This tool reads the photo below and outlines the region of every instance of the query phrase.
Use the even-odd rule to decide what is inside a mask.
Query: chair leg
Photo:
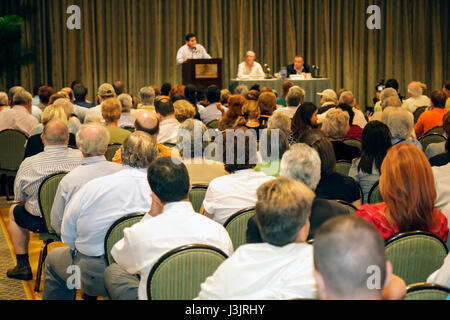
[[[54,241],[50,239],[45,241],[41,249],[40,254],[38,265],[38,268],[36,276],[36,282],[34,290],[35,292],[39,292],[40,288],[40,284],[43,270],[43,266],[45,259],[47,255],[48,247],[49,244],[53,242]]]

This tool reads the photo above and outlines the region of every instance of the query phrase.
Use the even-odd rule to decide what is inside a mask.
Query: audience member
[[[125,93],[119,95],[117,99],[119,102],[122,108],[122,112],[120,118],[118,122],[118,126],[121,128],[134,128],[134,126],[135,118],[131,115],[132,103],[132,98],[129,94]]]
[[[426,150],[426,154],[429,159],[431,166],[441,166],[445,165],[450,162],[450,113],[448,112],[444,115],[443,122],[443,126],[445,131],[445,135],[447,139],[446,141],[439,143],[429,144]],[[432,154],[437,154],[431,157],[428,155],[434,155]]]
[[[270,118],[276,109],[276,99],[277,99],[275,94],[271,92],[263,92],[259,95],[258,100],[258,104],[260,111],[260,116],[259,121],[264,128],[266,128],[268,124],[268,122]]]
[[[314,277],[313,250],[312,246],[306,243],[310,225],[309,218],[314,197],[314,192],[301,182],[284,178],[278,178],[263,184],[257,190],[257,195],[255,220],[261,233],[264,242],[248,244],[241,246],[226,260],[220,265],[216,271],[201,284],[201,289],[197,298],[202,300],[211,299],[255,300],[270,299],[286,300],[291,299],[313,299],[317,297],[317,291]]]
[[[364,115],[357,105],[356,99],[354,97],[353,93],[350,91],[344,91],[340,96],[339,100],[338,101],[339,104],[346,104],[353,108],[353,110],[355,114],[353,122],[353,124],[360,126],[363,129],[367,123],[367,121],[364,116]]]
[[[414,127],[415,132],[418,138],[420,137],[428,132],[432,128],[443,125],[443,116],[449,110],[445,109],[446,95],[443,91],[438,90],[434,90],[431,94],[431,103],[432,109],[428,111],[423,112],[419,117]]]
[[[232,95],[230,91],[227,89],[222,89],[221,92],[220,102],[223,106],[228,108],[228,100],[231,95]]]
[[[175,111],[175,116],[178,122],[181,123],[188,119],[194,118],[196,113],[196,109],[195,108],[191,103],[184,99],[182,99],[173,103],[173,104]]]
[[[172,98],[176,95],[180,95],[184,97],[185,90],[185,86],[180,84],[177,84],[172,87],[169,93],[169,97]]]
[[[6,275],[10,278],[25,280],[32,280],[32,271],[29,262],[28,252],[29,232],[39,233],[47,231],[46,224],[38,203],[38,193],[41,183],[48,177],[53,174],[71,170],[81,164],[82,160],[82,155],[80,151],[67,148],[67,144],[69,139],[69,133],[66,125],[63,121],[55,119],[47,123],[42,134],[42,138],[45,146],[44,152],[28,158],[23,161],[20,166],[15,179],[14,188],[15,201],[19,203],[11,206],[9,212],[9,225],[8,229],[16,256],[17,264],[14,268],[8,270]]]
[[[71,171],[60,181],[55,197],[51,211],[51,225],[57,234],[61,234],[61,227],[64,211],[72,198],[79,189],[90,180],[112,174],[122,169],[122,165],[107,161],[105,155],[108,146],[109,138],[109,133],[106,128],[97,123],[86,124],[81,126],[76,138],[76,145],[83,155],[82,164]]]
[[[267,128],[270,129],[279,129],[283,132],[286,137],[289,137],[290,133],[291,125],[291,120],[286,114],[282,113],[277,113],[275,112],[269,119]]]
[[[242,107],[247,101],[245,97],[236,93],[235,95],[230,96],[228,103],[228,110],[222,116],[219,120],[218,125],[218,130],[222,131],[233,128],[236,121],[240,116],[243,116]]]
[[[206,96],[209,103],[209,105],[205,107],[199,107],[199,112],[201,120],[205,125],[212,121],[220,119],[222,117],[222,113],[218,106],[220,105],[220,90],[217,86],[213,85],[209,86],[206,92]],[[227,108],[223,107],[225,114]]]
[[[91,103],[86,101],[88,90],[83,84],[78,84],[73,87],[73,90],[75,99],[73,103],[76,105],[90,109],[91,108],[95,107],[95,105]]]
[[[146,179],[147,168],[157,156],[157,148],[153,140],[146,132],[135,132],[126,139],[122,147],[122,158],[124,165],[123,169],[112,174],[94,179],[84,184],[72,198],[65,210],[62,222],[61,239],[68,246],[53,249],[45,259],[43,300],[68,300],[73,299],[76,289],[81,289],[83,293],[89,296],[106,296],[104,281],[104,273],[106,266],[104,247],[104,240],[108,229],[116,220],[131,213],[148,212],[151,206],[152,200],[150,196],[151,192]],[[81,288],[71,289],[67,285],[67,280],[71,274],[66,271],[71,264],[79,267]]]
[[[321,129],[330,141],[333,146],[334,151],[336,160],[346,160],[351,162],[355,158],[360,157],[360,150],[356,147],[345,144],[343,141],[349,129],[349,114],[340,109],[335,108],[330,110],[326,113],[326,117],[323,122]]]
[[[301,104],[297,110],[292,118],[290,134],[289,139],[289,143],[292,144],[297,143],[303,134],[310,129],[317,128],[317,116],[318,110],[315,104],[310,102],[306,102]]]
[[[0,114],[0,131],[8,129],[18,130],[24,133],[25,135],[30,136],[32,130],[40,123],[37,119],[31,115],[31,107],[32,95],[23,89],[14,94],[14,95],[10,101],[12,102],[10,109],[3,110]]]
[[[320,158],[321,168],[320,174],[321,174],[320,182],[315,189],[316,196],[320,198],[334,200],[341,200],[353,204],[356,208],[360,207],[362,201],[359,187],[353,178],[341,174],[336,172],[336,159],[334,154],[333,147],[326,137],[319,129],[306,131],[300,139],[300,142],[308,144],[318,152]]]
[[[423,90],[421,85],[420,82],[413,81],[408,84],[408,94],[409,98],[405,100],[408,106],[408,111],[412,112],[413,114],[415,110],[420,107],[427,107],[431,106],[431,103],[430,98],[423,94]]]
[[[122,113],[122,107],[119,101],[115,98],[111,98],[103,101],[101,106],[102,112],[102,116],[106,124],[106,128],[110,135],[110,139],[109,144],[123,144],[126,138],[131,134],[130,131],[124,129],[119,127],[118,123]]]
[[[247,86],[244,84],[239,84],[234,90],[234,94],[237,95],[241,95],[245,98],[247,95],[249,90]]]
[[[161,91],[161,96],[169,96],[170,91],[172,88],[172,87],[171,83],[165,83],[161,86],[160,93]]]
[[[317,231],[314,246],[314,261],[315,269],[314,274],[320,299],[325,300],[401,300],[406,293],[406,285],[402,279],[392,274],[392,264],[386,259],[384,241],[373,227],[367,222],[362,219],[351,216],[338,216],[324,223]],[[374,266],[378,267],[378,280],[370,283],[371,270]]]
[[[194,243],[209,245],[219,248],[228,255],[232,255],[233,249],[231,240],[226,230],[219,224],[195,212],[189,200],[189,193],[190,185],[188,172],[184,164],[175,164],[171,158],[166,157],[158,159],[152,163],[148,169],[148,183],[152,191],[152,206],[146,217],[131,227],[124,230],[124,237],[114,245],[111,251],[112,256],[116,262],[108,267],[105,272],[105,284],[110,297],[114,300],[147,300],[147,279],[152,268],[161,256],[171,250],[180,246]]]
[[[99,118],[103,119],[102,117],[102,113],[101,104],[106,100],[110,98],[115,98],[116,94],[114,88],[111,84],[107,83],[105,83],[99,86],[97,96],[99,103],[98,105],[94,107],[89,109],[86,113],[85,118],[88,117],[91,119],[95,118]]]
[[[388,127],[383,123],[379,121],[370,121],[363,130],[362,135],[362,142],[361,157],[354,159],[348,174],[351,177],[361,186],[364,196],[363,203],[367,203],[369,193],[373,185],[379,180],[380,176],[381,165],[387,152],[392,145],[392,137]]]
[[[195,119],[188,119],[179,126],[177,148],[180,152],[183,161],[188,171],[190,179],[192,185],[198,184],[207,185],[215,178],[226,175],[227,173],[224,168],[224,164],[213,160],[212,153],[214,149],[209,135],[207,127],[200,121]]]
[[[8,96],[6,92],[0,92],[0,111],[5,110],[10,108],[9,105],[9,100]]]
[[[155,106],[156,114],[159,121],[159,130],[157,138],[157,142],[161,144],[169,143],[170,144],[177,144],[177,134],[180,124],[175,116],[175,110],[172,102],[169,97],[161,97],[156,101]]]
[[[450,110],[450,81],[448,80],[444,83],[442,91],[446,94],[446,109],[449,110]]]
[[[336,108],[340,109],[348,113],[349,115],[349,129],[344,139],[356,139],[361,141],[362,137],[362,133],[363,129],[360,126],[353,124],[353,122],[355,114],[353,110],[353,108],[346,104],[339,104]]]
[[[49,103],[49,99],[51,95],[55,93],[55,91],[52,87],[46,86],[41,86],[38,90],[39,103],[34,106],[36,106],[40,108],[42,112],[43,112],[46,107]]]
[[[229,175],[219,177],[211,181],[206,192],[203,204],[205,215],[222,224],[232,215],[242,209],[254,206],[256,201],[256,190],[259,186],[274,177],[267,176],[262,172],[257,172],[253,170],[257,163],[257,143],[253,134],[249,132],[245,132],[243,128],[238,130],[228,130],[221,136],[215,137],[218,142],[218,147],[216,151],[216,159],[221,158]]]
[[[448,288],[450,287],[450,252],[446,257],[442,266],[437,270],[430,275],[427,279],[427,283],[437,284]]]
[[[392,144],[394,145],[402,143],[408,143],[412,144],[422,150],[422,146],[420,142],[413,136],[414,132],[414,128],[413,119],[410,113],[402,108],[392,107],[387,107],[382,114],[382,122],[386,124],[391,132],[392,138]]]
[[[271,176],[278,177],[280,173],[280,165],[282,157],[289,148],[288,140],[286,136],[281,129],[266,129],[261,132],[259,144],[259,154],[261,157],[262,163],[257,164],[254,170],[264,172],[267,176]]]
[[[321,96],[320,104],[321,104],[320,108],[318,110],[318,114],[320,114],[324,113],[330,109],[335,107],[338,103],[338,99],[337,95],[335,91],[331,89],[327,89],[323,91],[316,94],[320,96]]]
[[[139,95],[141,102],[138,106],[137,109],[144,109],[144,110],[156,112],[155,109],[155,105],[154,103],[156,95],[154,89],[148,86],[144,87],[142,87],[139,92]]]
[[[286,96],[286,105],[288,106],[277,109],[274,113],[281,112],[285,113],[287,115],[292,119],[299,106],[304,103],[305,94],[306,94],[304,90],[298,86],[292,86],[289,90]]]
[[[265,127],[261,125],[259,120],[260,114],[260,110],[257,101],[253,100],[247,100],[243,106],[242,109],[243,116],[239,117],[236,121],[233,127],[235,129],[242,127],[249,129],[255,136],[257,141],[259,141],[260,131],[264,129]]]
[[[127,90],[124,83],[122,82],[123,81],[118,80],[114,81],[112,86],[113,86],[115,93],[117,97],[122,94],[127,93]]]
[[[281,92],[281,96],[277,98],[277,102],[276,103],[277,105],[285,107],[286,105],[286,101],[285,99],[288,92],[291,87],[294,86],[293,82],[289,80],[285,80],[282,85]]]
[[[379,185],[381,195],[384,202],[380,204],[364,204],[354,214],[367,220],[378,230],[385,240],[398,233],[417,230],[429,231],[437,235],[446,243],[448,232],[447,219],[439,209],[435,208],[436,190],[431,167],[423,152],[413,145],[407,143],[403,143],[394,146],[388,151],[381,167],[381,173]]]

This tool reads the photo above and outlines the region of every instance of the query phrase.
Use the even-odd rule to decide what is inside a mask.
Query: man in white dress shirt
[[[256,54],[252,51],[248,51],[246,54],[245,61],[239,64],[237,78],[240,80],[264,79],[265,75],[265,74],[261,65],[257,62],[256,61]]]
[[[205,107],[199,105],[198,108],[201,120],[205,125],[214,120],[220,119],[222,116],[222,112],[218,108],[218,104],[220,107],[220,99],[221,93],[219,87],[212,85],[207,88],[206,97],[209,103],[209,105]],[[225,107],[223,107],[223,113],[225,114],[228,109]]]
[[[208,277],[202,285],[197,299],[208,300],[226,299],[231,300],[284,300],[301,298],[308,299],[314,299],[317,295],[316,284],[314,278],[313,247],[305,242],[309,232],[309,219],[312,203],[315,196],[314,192],[301,182],[283,177],[262,184],[257,190],[256,221],[264,243],[245,244],[239,247],[234,254],[221,264],[212,276]]]
[[[195,212],[189,200],[190,183],[187,168],[183,163],[175,164],[169,156],[158,159],[151,164],[148,170],[148,182],[152,191],[152,207],[149,213],[138,223],[129,228],[124,228],[124,238],[115,244],[111,251],[112,256],[117,263],[111,264],[105,271],[105,284],[110,297],[115,300],[147,300],[147,279],[152,268],[161,256],[173,249],[185,245],[197,243],[209,245],[219,248],[228,255],[232,255],[233,249],[231,239],[223,226]]]
[[[115,173],[89,181],[76,193],[65,210],[62,223],[61,238],[67,247],[58,248],[51,251],[45,260],[43,300],[69,300],[73,298],[77,286],[69,287],[66,282],[73,273],[67,272],[69,266],[77,266],[80,278],[80,287],[83,293],[89,296],[106,296],[103,276],[106,265],[104,246],[104,241],[107,231],[114,222],[128,214],[143,212],[147,212],[150,208],[152,201],[150,195],[151,191],[147,182],[147,167],[157,156],[156,144],[149,134],[142,132],[134,132],[123,142],[122,151],[123,169]]]
[[[160,122],[159,133],[157,137],[157,142],[161,144],[167,143],[172,144],[177,144],[177,135],[180,124],[175,116],[175,110],[172,102],[169,97],[162,97],[155,102],[155,106],[156,114]]]
[[[114,88],[111,84],[107,83],[103,83],[98,89],[98,91],[97,96],[99,101],[99,105],[96,106],[87,110],[85,116],[85,120],[86,118],[91,119],[100,119],[104,122],[101,110],[101,105],[103,101],[108,99],[111,98],[115,98],[116,94]]]
[[[38,198],[38,193],[41,183],[49,176],[56,173],[69,171],[82,164],[82,156],[81,152],[67,147],[69,136],[68,128],[64,122],[58,119],[55,119],[48,122],[43,130],[42,137],[44,145],[44,151],[36,155],[25,159],[20,166],[15,179],[14,188],[15,201],[19,203],[12,205],[9,211],[9,224],[8,228],[16,255],[17,263],[16,267],[7,271],[7,276],[11,278],[26,280],[32,280],[32,271],[29,262],[28,254],[29,232],[31,231],[37,233],[46,231],[46,224],[39,207]]]
[[[11,103],[11,108],[3,110],[0,114],[0,131],[11,129],[18,130],[24,133],[25,135],[30,136],[32,131],[39,125],[39,121],[31,114],[31,107],[32,95],[23,89],[17,92],[10,101]]]
[[[103,126],[98,123],[89,123],[91,124],[82,125],[76,135],[77,146],[83,155],[83,160],[82,165],[74,169],[61,180],[58,186],[51,212],[51,225],[58,235],[61,233],[61,226],[65,207],[68,205],[71,199],[80,188],[89,181],[99,177],[105,176],[116,172],[122,169],[122,166],[116,163],[107,161],[104,155],[107,149],[109,140],[109,133]]]
[[[185,36],[186,44],[179,48],[176,59],[177,65],[181,65],[189,59],[211,59],[211,56],[208,54],[203,46],[197,43],[197,39],[195,33],[190,33]]]

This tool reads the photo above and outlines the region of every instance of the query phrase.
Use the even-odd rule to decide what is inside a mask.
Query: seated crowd
[[[175,248],[192,243],[215,246],[229,257],[203,283],[196,299],[402,299],[406,292],[405,282],[393,273],[391,264],[385,256],[384,241],[400,233],[418,230],[431,232],[449,246],[450,198],[450,114],[446,108],[450,97],[450,82],[426,95],[423,84],[412,81],[408,86],[408,99],[399,95],[396,79],[391,79],[380,93],[373,113],[363,114],[352,91],[327,89],[320,93],[320,106],[305,100],[306,90],[286,80],[281,95],[270,88],[238,86],[233,93],[211,86],[203,91],[192,85],[147,86],[140,89],[138,97],[131,97],[122,81],[100,85],[94,102],[89,100],[86,88],[80,80],[58,91],[48,86],[38,86],[35,98],[22,87],[12,87],[7,94],[0,91],[0,131],[8,129],[19,130],[27,136],[25,155],[14,182],[15,204],[9,208],[9,230],[18,265],[6,272],[9,278],[29,280],[33,277],[28,256],[29,232],[42,233],[48,230],[38,202],[40,184],[53,173],[67,172],[58,186],[50,216],[51,226],[67,246],[51,250],[45,260],[43,276],[43,299],[72,299],[78,288],[87,296],[126,300],[147,299],[147,282],[150,271],[161,256]],[[255,215],[248,220],[246,244],[235,249],[224,225],[236,212],[255,207]],[[115,221],[132,213],[143,213],[142,221],[124,229],[123,237],[106,253],[104,243],[107,231]],[[450,287],[450,255],[440,269],[429,275],[428,282]],[[381,266],[382,286],[372,290],[366,286],[367,268],[372,265]],[[207,187],[201,208],[196,213],[190,201],[190,190],[195,184]],[[79,287],[67,287],[68,267],[74,265],[81,270]],[[421,139],[438,127],[445,141],[423,146]],[[370,203],[369,193],[378,184],[383,203]],[[348,174],[340,173],[338,165],[348,163]],[[115,263],[108,265],[104,257],[112,254]],[[109,156],[107,151],[113,145],[120,147]],[[414,113],[424,109],[423,113],[415,119]],[[355,210],[354,216],[349,214],[349,206]]]

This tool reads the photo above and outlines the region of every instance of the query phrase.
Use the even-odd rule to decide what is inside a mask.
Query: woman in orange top
[[[402,143],[394,146],[389,150],[382,164],[379,184],[380,190],[384,203],[374,205],[368,204],[362,205],[354,214],[367,220],[380,232],[385,240],[398,233],[419,230],[432,232],[438,236],[446,243],[448,235],[447,219],[443,213],[434,207],[436,192],[433,174],[429,163],[423,152],[415,146],[411,144]]]

